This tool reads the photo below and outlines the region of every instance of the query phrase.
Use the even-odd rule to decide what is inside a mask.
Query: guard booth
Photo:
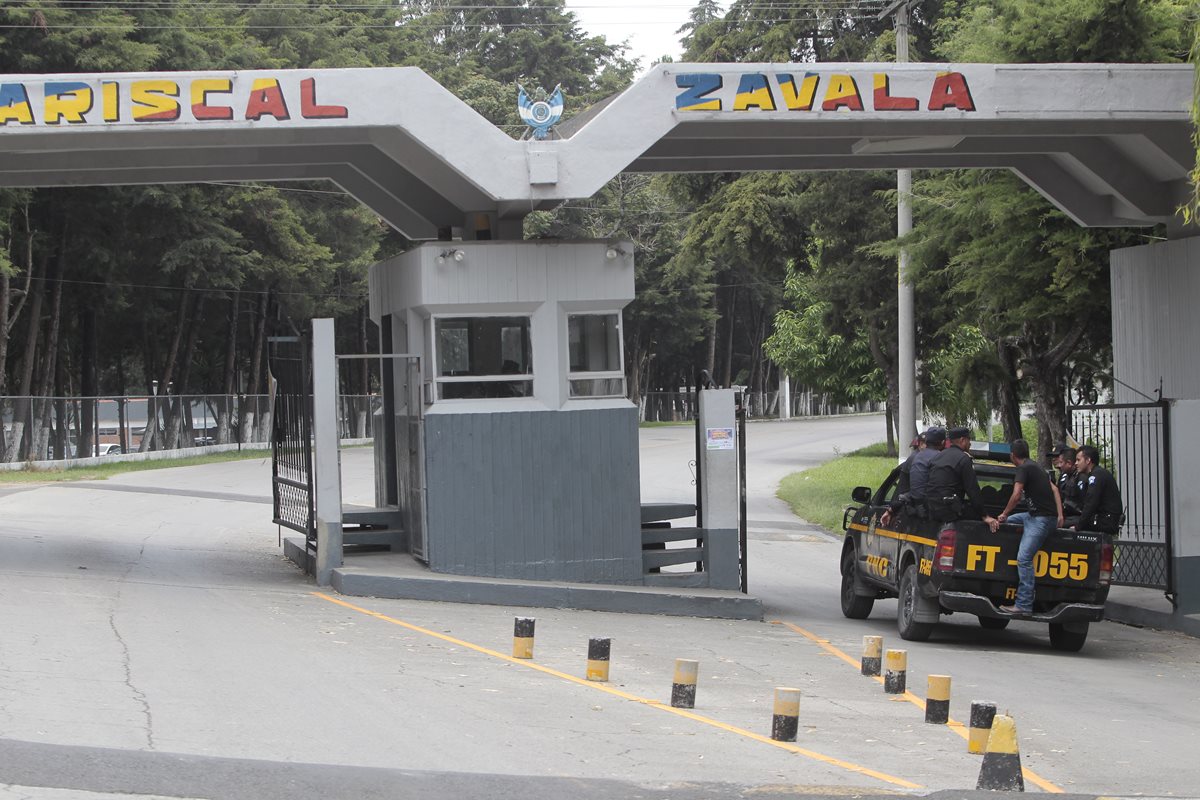
[[[463,241],[427,243],[371,268],[370,313],[383,335],[381,354],[416,356],[420,371],[391,376],[392,422],[394,441],[376,437],[377,505],[395,500],[407,522],[410,551],[436,572],[502,578],[633,584],[643,581],[636,407],[626,398],[620,313],[635,295],[631,243],[536,241]]]

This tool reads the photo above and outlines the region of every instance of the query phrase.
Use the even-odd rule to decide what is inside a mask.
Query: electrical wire
[[[276,31],[299,30],[383,30],[407,27],[404,23],[397,22],[393,24],[335,24],[331,23],[258,25],[254,24],[184,25],[145,25],[139,24],[119,25],[55,24],[36,25],[32,24],[0,24],[0,30],[39,30],[48,29],[61,30],[116,31],[186,30],[193,31],[228,30],[269,30]],[[424,27],[431,29],[486,30],[502,29],[515,30],[526,29],[535,30],[549,28],[578,28],[578,21],[493,23],[441,23],[422,20]],[[799,17],[756,18],[751,20],[741,20],[742,23],[773,24],[793,23],[808,24],[828,22],[828,18],[814,17]],[[662,21],[639,19],[635,20],[613,20],[597,24],[610,25],[662,25]],[[841,14],[839,20],[875,20],[874,14]]]

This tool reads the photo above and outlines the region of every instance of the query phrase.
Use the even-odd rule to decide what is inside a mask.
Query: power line
[[[131,29],[140,31],[163,30],[271,30],[275,31],[296,30],[382,30],[406,27],[398,21],[393,24],[335,24],[329,23],[256,25],[252,24],[190,25],[179,24],[169,25],[148,25],[134,24]],[[509,30],[555,28],[573,28],[578,26],[578,21],[565,21],[559,22],[545,21],[541,22],[489,23],[426,23],[428,29],[489,30],[500,28]],[[52,29],[57,30],[130,31],[132,26],[124,25],[48,24],[43,25],[25,24],[0,24],[0,29],[13,30],[35,30]],[[814,17],[788,17],[758,18],[740,21],[764,24],[798,23],[807,24],[827,22],[828,18]],[[661,21],[643,19],[608,20],[603,25],[662,25]],[[839,14],[841,20],[873,20],[875,15],[868,13]]]
[[[622,4],[578,4],[562,8],[514,3],[452,3],[420,5],[386,4],[345,4],[319,9],[309,8],[292,3],[217,2],[187,7],[175,2],[155,0],[139,3],[135,0],[119,0],[109,3],[98,0],[65,0],[62,4],[49,10],[78,11],[111,11],[198,10],[290,11],[310,13],[314,11],[373,11],[394,13],[434,13],[440,11],[483,10],[514,10],[538,12],[560,12],[572,14],[577,10],[613,10],[627,8]],[[778,9],[818,11],[834,8],[852,7],[863,10],[878,10],[885,4],[885,0],[761,0],[737,5],[738,10]],[[690,11],[693,4],[653,2],[639,5],[641,9],[657,9]],[[35,9],[14,9],[26,12]]]

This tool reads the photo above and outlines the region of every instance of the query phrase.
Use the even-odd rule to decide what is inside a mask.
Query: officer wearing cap
[[[926,490],[930,468],[934,460],[944,449],[946,437],[946,429],[939,427],[931,427],[923,433],[925,447],[916,454],[910,472],[910,481],[909,496],[912,501],[923,502],[926,497]]]
[[[921,433],[911,441],[910,447],[912,451],[900,467],[900,472],[897,481],[899,495],[907,494],[910,490],[911,469],[919,453],[924,451],[926,446],[925,437],[925,433]]]
[[[932,518],[945,522],[963,518],[984,519],[993,531],[998,530],[999,522],[986,514],[980,489],[969,452],[971,442],[969,429],[955,426],[947,431],[948,446],[932,460],[925,489],[927,506]]]
[[[1065,516],[1070,517],[1078,516],[1080,510],[1082,493],[1080,489],[1076,467],[1076,450],[1062,443],[1053,446],[1049,453],[1053,460],[1053,464],[1059,472],[1056,482],[1062,502]]]
[[[883,526],[890,524],[893,515],[906,506],[919,516],[925,517],[926,489],[930,467],[933,461],[942,451],[945,441],[945,428],[931,427],[918,436],[920,446],[906,461],[901,467],[901,473],[898,483],[899,492],[882,516],[880,521]]]

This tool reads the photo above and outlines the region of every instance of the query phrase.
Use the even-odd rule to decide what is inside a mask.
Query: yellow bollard
[[[887,694],[904,694],[906,690],[906,673],[907,651],[888,649],[886,653],[885,660],[886,664],[884,678],[884,689]]]
[[[586,679],[590,681],[605,682],[609,680],[609,672],[611,648],[611,638],[591,638],[589,640]]]
[[[951,677],[944,675],[928,675],[925,722],[933,724],[948,724],[951,687]]]
[[[883,636],[863,636],[863,652],[861,660],[861,674],[865,676],[879,676],[881,672],[881,660],[883,641]]]
[[[535,618],[529,617],[516,617],[514,621],[513,658],[533,659]]]
[[[993,721],[977,784],[977,790],[1024,791],[1024,786],[1015,723],[1010,716],[997,714]]]
[[[686,659],[676,659],[671,696],[671,707],[691,709],[695,707],[695,703],[698,675],[698,661]]]
[[[996,707],[994,703],[980,702],[976,701],[971,703],[968,738],[968,753],[981,754],[985,752],[990,732],[996,712]]]
[[[777,741],[785,741],[792,742],[796,741],[798,730],[798,717],[801,691],[796,688],[777,687],[774,691],[774,699],[771,738]]]

